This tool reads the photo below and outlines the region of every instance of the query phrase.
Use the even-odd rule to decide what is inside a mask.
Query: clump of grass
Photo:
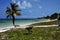
[[[60,28],[56,27],[54,27],[48,28],[50,27],[45,28],[41,27],[42,28],[35,28],[31,29],[34,31],[30,34],[28,33],[26,29],[21,29],[11,30],[1,33],[0,34],[0,38],[1,40],[1,36],[5,36],[5,39],[8,40],[60,40]]]

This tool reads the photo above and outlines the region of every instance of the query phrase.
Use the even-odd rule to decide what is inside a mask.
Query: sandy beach
[[[13,28],[15,28],[13,25],[12,27],[2,28],[0,28],[0,32],[4,32]],[[39,26],[32,26],[35,27],[50,27],[59,26],[57,25],[43,25]],[[18,28],[25,28],[30,26],[18,26],[20,27],[15,27]]]

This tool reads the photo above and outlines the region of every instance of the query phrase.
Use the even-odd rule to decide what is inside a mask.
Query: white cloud
[[[23,9],[27,8],[31,8],[32,6],[32,4],[31,3],[26,1],[20,2],[20,0],[16,1],[18,0],[12,0],[13,3],[17,3],[19,6],[19,8]]]
[[[30,8],[32,7],[32,4],[30,2],[24,1],[21,3],[19,0],[17,3],[21,9]]]
[[[26,8],[20,4],[22,3],[20,2],[19,0],[17,3],[19,6],[19,8],[24,9]]]
[[[31,6],[32,6],[30,2],[24,1],[22,2],[22,6],[26,8],[27,7],[31,8]]]

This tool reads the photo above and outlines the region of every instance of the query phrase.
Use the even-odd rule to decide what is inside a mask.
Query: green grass
[[[60,40],[60,28],[56,27],[49,27],[51,28],[47,27],[46,28],[40,27],[42,28],[35,28],[31,29],[34,31],[32,33],[28,33],[26,29],[19,29],[11,30],[1,33],[0,34],[0,40],[1,40],[1,39],[4,35],[5,40]],[[2,36],[2,37],[1,38],[1,36]]]
[[[51,25],[58,24],[59,21],[60,23],[60,20],[55,21],[48,22],[38,23],[32,24],[30,25],[35,26],[46,25]]]

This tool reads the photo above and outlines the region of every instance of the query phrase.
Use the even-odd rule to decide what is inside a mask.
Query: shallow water
[[[35,19],[31,20],[15,20],[15,24],[18,25],[27,25],[35,23],[44,22],[48,21],[46,20],[48,19]],[[13,20],[0,20],[0,28],[4,27],[8,27],[13,26],[12,21]]]

